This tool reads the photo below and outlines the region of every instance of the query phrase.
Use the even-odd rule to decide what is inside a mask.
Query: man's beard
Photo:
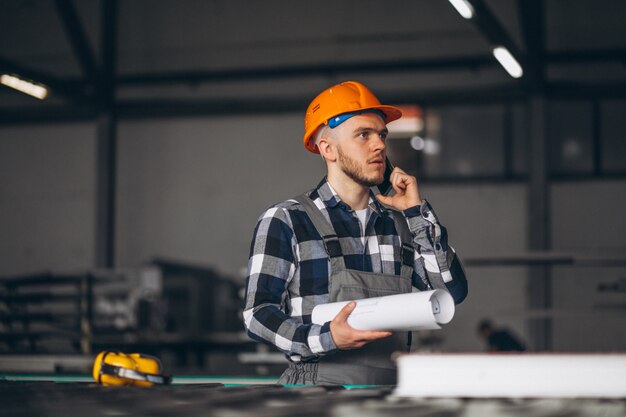
[[[374,178],[366,178],[362,165],[361,167],[358,162],[348,156],[341,151],[341,148],[338,147],[338,158],[341,164],[341,168],[344,173],[350,178],[358,184],[366,187],[370,187],[378,185],[383,182],[383,175],[378,176]]]

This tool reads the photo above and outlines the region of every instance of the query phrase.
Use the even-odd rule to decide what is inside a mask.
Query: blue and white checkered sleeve
[[[448,243],[448,236],[446,228],[441,224],[429,203],[424,199],[422,205],[407,209],[403,213],[407,220],[411,232],[414,237],[415,255],[414,281],[419,284],[432,279],[442,280],[457,304],[465,299],[468,291],[467,280],[461,263],[453,248]]]
[[[249,258],[244,317],[244,323],[249,336],[254,339],[273,345],[289,356],[292,361],[304,361],[330,353],[336,350],[330,331],[330,325],[303,324],[301,319],[289,316],[286,312],[285,307],[288,295],[288,285],[295,272],[296,264],[295,250],[296,244],[289,217],[283,208],[272,207],[260,217],[255,229]]]

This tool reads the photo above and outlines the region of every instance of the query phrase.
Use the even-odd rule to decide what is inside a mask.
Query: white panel
[[[624,398],[626,394],[626,355],[535,355],[527,354],[517,355],[511,354],[491,355],[420,355],[403,355],[398,362],[398,385],[394,393],[399,396],[419,397],[508,398]]]

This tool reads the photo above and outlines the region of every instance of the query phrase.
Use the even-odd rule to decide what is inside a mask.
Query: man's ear
[[[332,143],[326,137],[322,137],[318,142],[318,149],[321,155],[325,160],[333,162],[337,159],[336,150]]]

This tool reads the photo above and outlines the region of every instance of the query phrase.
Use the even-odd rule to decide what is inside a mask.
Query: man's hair
[[[322,137],[330,137],[334,138],[334,135],[331,128],[327,125],[323,123],[313,134],[314,144],[317,146]]]

